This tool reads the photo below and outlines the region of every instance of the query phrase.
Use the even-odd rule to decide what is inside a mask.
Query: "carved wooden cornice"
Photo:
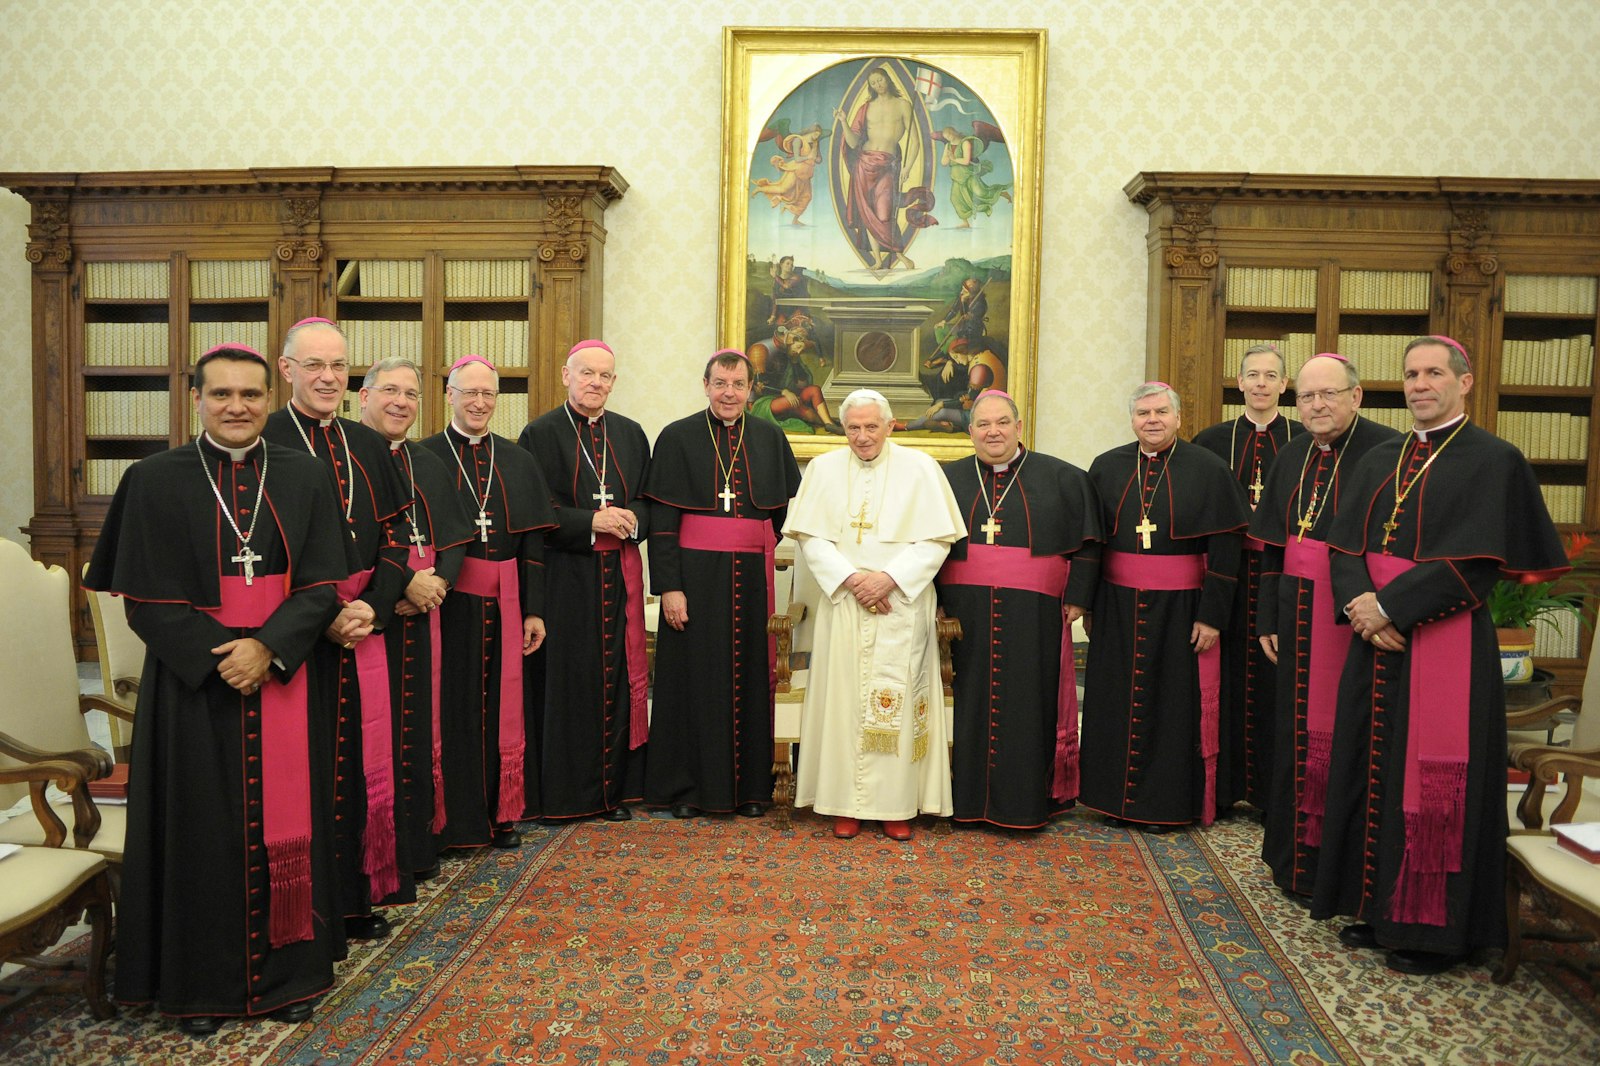
[[[568,194],[546,196],[549,212],[546,221],[552,231],[551,239],[540,243],[538,255],[541,261],[550,263],[561,257],[575,264],[582,264],[586,254],[580,196]]]
[[[1590,180],[1441,177],[1345,176],[1274,174],[1255,174],[1247,172],[1140,172],[1123,189],[1130,201],[1141,206],[1184,199],[1243,200],[1272,199],[1307,201],[1370,202],[1511,203],[1600,206],[1600,181]]]
[[[1171,226],[1174,242],[1165,252],[1166,265],[1174,277],[1208,277],[1218,264],[1220,256],[1213,238],[1212,203],[1199,201],[1174,202]]]
[[[30,239],[25,248],[25,259],[39,269],[64,270],[68,268],[72,260],[68,207],[65,197],[38,200],[33,203],[32,220],[28,227]]]
[[[314,270],[319,267],[323,252],[323,245],[319,238],[321,222],[321,201],[315,190],[298,189],[282,199],[284,238],[275,245],[274,253],[279,263],[287,269],[298,270]]]
[[[257,192],[272,193],[298,187],[316,196],[319,187],[378,192],[454,191],[517,192],[536,194],[575,192],[598,198],[603,205],[621,199],[629,184],[610,166],[548,166],[514,165],[487,167],[423,167],[355,168],[311,167],[222,170],[150,171],[84,173],[0,172],[0,185],[32,201],[37,196],[66,193],[76,196],[114,195],[121,197]]]
[[[1497,273],[1499,268],[1498,260],[1490,245],[1489,211],[1483,206],[1453,207],[1453,220],[1449,231],[1450,251],[1445,261],[1446,270],[1453,275],[1465,275],[1474,272],[1486,279]]]

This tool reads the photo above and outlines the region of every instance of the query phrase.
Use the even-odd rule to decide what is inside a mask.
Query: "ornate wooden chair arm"
[[[793,634],[796,626],[804,619],[806,609],[804,603],[791,603],[786,613],[770,615],[767,626],[768,633],[776,637],[776,648],[775,669],[778,694],[791,692],[792,665],[791,661]]]
[[[45,834],[44,844],[48,847],[59,847],[65,839],[67,829],[46,798],[46,786],[53,782],[62,790],[76,796],[79,791],[87,795],[82,768],[74,762],[46,759],[25,766],[0,768],[0,784],[28,784],[31,807]]]
[[[81,694],[79,698],[79,709],[81,714],[93,710],[98,710],[125,721],[133,722],[135,718],[133,710],[119,703],[98,694]]]
[[[1506,712],[1506,721],[1508,729],[1526,729],[1540,726],[1558,713],[1565,711],[1578,711],[1581,707],[1581,698],[1569,695],[1552,698],[1532,706]]]
[[[1570,822],[1582,799],[1584,778],[1600,778],[1600,752],[1574,750],[1563,748],[1550,748],[1540,752],[1525,766],[1531,775],[1528,788],[1518,806],[1518,817],[1525,827],[1536,830],[1543,827],[1542,805],[1545,787],[1556,784],[1557,775],[1566,775],[1565,788],[1562,798],[1551,816],[1552,823]]]
[[[953,641],[962,639],[961,625],[958,619],[947,618],[942,607],[938,609],[936,629],[939,645],[940,669],[945,698],[953,696],[953,659],[950,645]]]
[[[24,743],[8,733],[0,731],[0,753],[25,763],[37,763],[48,760],[65,760],[80,765],[87,781],[97,779],[110,773],[114,765],[114,758],[102,749],[94,746],[72,751],[56,752],[38,749]]]

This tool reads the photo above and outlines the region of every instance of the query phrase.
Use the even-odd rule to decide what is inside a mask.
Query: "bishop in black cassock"
[[[1240,545],[1249,509],[1237,481],[1215,454],[1178,439],[1177,395],[1158,382],[1136,389],[1133,411],[1137,441],[1101,454],[1088,473],[1102,503],[1102,524],[1106,531],[1091,622],[1083,717],[1080,803],[1114,818],[1154,825],[1209,824],[1215,815],[1220,671],[1216,636],[1228,625],[1235,588]],[[1095,564],[1082,552],[1074,567]]]
[[[1249,535],[1245,538],[1232,613],[1222,639],[1223,671],[1221,737],[1218,759],[1218,805],[1224,810],[1240,799],[1259,809],[1266,809],[1273,763],[1273,710],[1277,670],[1260,646],[1257,614],[1262,590],[1262,541]],[[1270,347],[1258,346],[1243,361],[1238,382],[1249,409],[1237,418],[1198,431],[1192,441],[1227,461],[1253,508],[1258,505],[1276,458],[1288,442],[1304,434],[1300,424],[1281,415],[1276,406],[1286,384],[1281,357]]]
[[[436,836],[445,826],[439,696],[442,672],[441,599],[457,578],[473,528],[452,483],[451,472],[435,454],[405,439],[417,416],[420,402],[420,378],[414,363],[391,357],[372,366],[361,393],[362,422],[389,441],[389,454],[405,490],[401,511],[388,527],[390,543],[403,549],[410,578],[383,635],[387,651],[394,736],[397,742],[396,823],[399,854],[406,857],[417,881],[437,873]]]
[[[403,491],[383,438],[361,423],[337,415],[348,385],[347,347],[341,331],[329,320],[312,317],[289,330],[279,367],[292,389],[291,401],[269,417],[262,435],[272,443],[304,451],[322,461],[348,532],[342,539],[350,555],[351,575],[336,589],[342,610],[315,649],[318,681],[327,687],[330,705],[338,709],[332,732],[321,738],[324,766],[335,783],[339,910],[347,937],[366,940],[388,934],[387,922],[371,910],[374,903],[407,903],[416,900],[410,855],[399,852],[396,811],[397,746],[393,732],[386,649],[381,635],[409,578],[403,547],[390,544],[385,525],[401,510]],[[370,609],[370,624],[350,628],[349,618],[368,614],[358,604]]]
[[[523,815],[526,791],[527,716],[523,672],[525,660],[544,640],[544,531],[556,527],[548,489],[535,459],[514,442],[490,433],[487,427],[497,401],[498,374],[482,356],[466,356],[452,370],[448,394],[453,414],[449,427],[421,443],[442,460],[474,527],[460,574],[441,611],[444,675],[441,683],[443,768],[446,823],[439,837],[439,847],[517,846],[521,841],[512,824]]]
[[[1094,569],[1073,566],[1076,553],[1101,539],[1100,504],[1084,470],[1021,445],[1018,439],[1021,423],[1009,397],[992,391],[981,396],[972,409],[970,428],[976,455],[946,463],[943,468],[970,535],[955,543],[937,580],[939,599],[947,614],[961,622],[962,638],[951,645],[954,664],[954,722],[951,757],[954,819],[1033,829],[1074,803],[1078,790],[1078,710],[1069,620],[1092,604]]]
[[[546,537],[547,641],[528,661],[530,720],[536,724],[529,741],[527,810],[530,817],[565,818],[601,815],[620,821],[630,816],[624,802],[642,796],[648,720],[648,673],[643,612],[645,592],[640,545],[649,530],[649,504],[641,496],[649,465],[649,442],[639,424],[604,407],[615,380],[615,357],[603,343],[590,339],[574,345],[562,370],[570,399],[527,425],[518,442],[535,457],[553,497],[557,526]]]
[[[799,469],[785,435],[776,425],[745,416],[751,370],[744,355],[725,350],[708,362],[705,387],[710,407],[666,426],[657,439],[644,494],[652,501],[650,553],[651,586],[663,601],[657,641],[651,750],[646,779],[646,802],[671,806],[680,817],[708,811],[759,815],[773,793],[772,748],[775,683],[766,624],[772,605],[773,550],[799,482]],[[685,601],[686,621],[679,613],[675,592]]]
[[[258,439],[269,396],[267,364],[250,349],[228,348],[203,356],[196,371],[204,435],[199,441],[144,459],[129,470],[112,500],[84,584],[125,597],[129,624],[149,648],[141,683],[131,768],[127,835],[118,906],[117,998],[126,1004],[153,1003],[198,1035],[215,1030],[216,1016],[262,1015],[290,1007],[306,1015],[305,1003],[331,986],[335,947],[331,779],[310,761],[309,740],[335,712],[308,678],[311,653],[335,607],[334,585],[348,574],[343,532],[329,483],[312,458]],[[227,680],[231,656],[214,650],[244,636],[261,642],[273,659],[264,679],[236,687]]]
[[[1393,430],[1359,417],[1360,389],[1350,365],[1342,356],[1324,354],[1306,362],[1297,380],[1297,395],[1308,432],[1291,440],[1266,478],[1265,490],[1252,518],[1251,534],[1265,544],[1257,625],[1262,638],[1275,642],[1277,658],[1271,793],[1264,806],[1263,857],[1277,886],[1297,898],[1308,899],[1314,885],[1327,789],[1327,773],[1339,676],[1348,650],[1350,631],[1333,600],[1327,540],[1335,516],[1348,499],[1347,487],[1366,452],[1399,436]]]
[[[1335,602],[1345,610],[1356,633],[1340,682],[1320,858],[1312,901],[1312,917],[1354,916],[1358,923],[1340,933],[1345,943],[1388,948],[1389,967],[1407,973],[1438,973],[1478,947],[1503,947],[1506,931],[1504,907],[1506,730],[1497,641],[1484,599],[1498,580],[1548,581],[1570,566],[1529,464],[1516,448],[1465,420],[1464,398],[1473,380],[1459,345],[1447,338],[1419,338],[1405,354],[1407,402],[1418,428],[1372,450],[1363,459],[1330,534]]]

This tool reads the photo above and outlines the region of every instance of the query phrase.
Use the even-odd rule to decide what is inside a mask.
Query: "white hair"
[[[1169,399],[1174,412],[1181,414],[1181,401],[1176,391],[1166,384],[1158,382],[1146,382],[1134,390],[1128,401],[1128,413],[1131,417],[1139,401],[1148,396],[1159,394],[1165,394]]]
[[[317,329],[330,330],[344,338],[344,331],[337,323],[325,320],[304,321],[293,326],[286,332],[282,352],[283,357],[291,359],[299,336],[305,332]]]
[[[881,393],[871,389],[862,388],[853,391],[846,396],[839,408],[839,417],[841,422],[852,408],[870,403],[876,405],[883,420],[890,423],[893,419],[893,413],[888,401]]]

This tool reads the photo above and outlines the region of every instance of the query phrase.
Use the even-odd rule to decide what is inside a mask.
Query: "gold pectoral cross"
[[[1151,533],[1156,532],[1158,527],[1149,518],[1147,513],[1142,518],[1141,523],[1133,528],[1142,537],[1142,547],[1148,550],[1151,546]]]
[[[724,512],[731,512],[733,508],[733,504],[737,498],[737,494],[731,490],[731,484],[726,481],[722,492],[715,494],[722,500]]]
[[[862,542],[862,530],[873,528],[873,523],[866,521],[867,501],[863,500],[859,513],[855,515],[849,525],[856,530],[856,542],[859,546]]]
[[[1248,486],[1252,494],[1252,506],[1259,504],[1264,485],[1261,479],[1260,463],[1256,463],[1255,474],[1253,483]]]
[[[986,536],[986,543],[991,545],[994,544],[996,535],[1001,532],[1001,523],[991,515],[979,528]]]
[[[1393,533],[1400,526],[1395,516],[1391,516],[1390,520],[1386,521],[1383,526],[1385,534],[1383,542],[1383,546],[1387,546],[1391,541]]]
[[[1306,534],[1314,524],[1315,518],[1314,513],[1309,510],[1298,520],[1298,536],[1297,540],[1303,540]]]

